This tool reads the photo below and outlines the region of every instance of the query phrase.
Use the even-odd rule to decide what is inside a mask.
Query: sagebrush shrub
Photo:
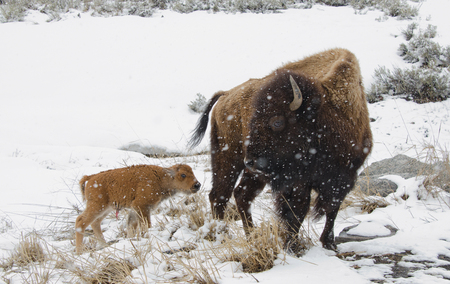
[[[381,67],[375,70],[375,82],[371,87],[369,94],[369,100],[376,101],[382,94],[395,95],[400,95],[410,100],[420,103],[440,101],[447,99],[450,95],[450,76],[448,71],[444,69],[429,69],[413,67],[410,69],[406,69],[394,68],[393,72],[392,72],[384,67]]]
[[[418,28],[418,24],[416,22],[412,22],[414,23],[409,24],[406,30],[403,30],[402,33],[406,40],[409,41],[414,35],[415,30]]]
[[[440,101],[447,99],[450,95],[450,76],[448,67],[450,66],[450,46],[442,47],[432,39],[437,36],[437,26],[430,25],[424,30],[420,30],[417,23],[411,23],[402,33],[407,42],[400,45],[398,51],[399,55],[408,63],[414,64],[413,68],[407,68],[403,70],[399,68],[394,68],[392,72],[383,67],[376,69],[374,76],[375,82],[371,87],[368,96],[369,102],[374,102],[380,100],[383,95],[400,95],[407,99],[420,103]]]
[[[396,17],[399,19],[412,19],[418,15],[418,8],[412,6],[405,0],[351,0],[349,4],[357,11],[361,11],[365,9],[372,9],[374,8],[382,11],[388,16],[392,17]],[[328,0],[324,2],[331,1],[332,0]]]
[[[345,6],[349,4],[350,4],[351,1],[349,0],[318,0],[315,2],[331,6]]]
[[[197,96],[197,98],[189,103],[188,105],[191,110],[197,113],[202,113],[205,107],[206,107],[207,101],[205,97],[202,94],[198,93]]]
[[[25,5],[24,1],[12,1],[0,6],[0,21],[3,22],[12,22],[23,21],[26,15],[27,9]]]
[[[370,9],[378,9],[384,11],[386,15],[397,17],[400,19],[409,19],[417,15],[417,8],[410,6],[406,0],[0,0],[4,5],[0,5],[0,22],[4,22],[23,21],[26,15],[28,10],[36,10],[49,16],[49,21],[60,20],[62,14],[67,13],[72,9],[90,13],[97,16],[108,16],[137,15],[143,17],[149,17],[153,15],[155,9],[170,9],[178,12],[185,13],[201,10],[210,10],[214,12],[224,11],[225,12],[249,12],[262,13],[275,11],[288,8],[296,8],[305,9],[310,8],[315,4],[320,4],[332,6],[345,6],[350,5],[357,10]]]
[[[448,67],[450,60],[449,53],[450,55],[450,48],[448,47],[444,48],[432,40],[437,35],[437,26],[430,25],[423,31],[419,31],[419,34],[413,34],[417,27],[416,22],[408,26],[406,30],[402,32],[408,42],[401,44],[398,50],[403,59],[409,63],[419,63],[421,67],[429,68],[438,67]]]
[[[383,11],[389,16],[394,17],[398,17],[401,19],[411,19],[416,16],[418,15],[418,9],[409,5],[406,0],[384,0],[386,1],[381,1],[382,3]]]

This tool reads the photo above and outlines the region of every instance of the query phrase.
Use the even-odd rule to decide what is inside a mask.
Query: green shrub
[[[414,35],[414,31],[418,28],[418,24],[416,22],[412,22],[414,23],[409,24],[406,30],[403,30],[402,33],[407,41],[411,40],[411,39]]]
[[[18,1],[9,1],[0,7],[0,21],[3,22],[12,22],[23,21],[26,15],[28,8],[27,10],[26,2],[21,0],[16,0]]]
[[[0,21],[5,22],[22,21],[26,15],[28,10],[36,10],[49,16],[49,21],[61,19],[61,14],[67,13],[70,9],[74,9],[86,12],[91,11],[93,15],[117,16],[118,15],[136,15],[144,17],[148,17],[152,15],[156,6],[164,6],[165,0],[154,1],[148,0],[69,0],[7,0],[5,5],[0,6]]]
[[[379,9],[385,12],[385,14],[403,19],[409,19],[417,15],[417,8],[412,7],[404,0],[0,0],[4,5],[0,5],[0,22],[4,22],[23,21],[28,10],[36,10],[49,15],[49,21],[61,20],[61,14],[67,13],[71,9],[79,10],[85,12],[91,12],[93,15],[104,16],[136,15],[144,17],[150,17],[153,13],[155,9],[169,9],[183,13],[188,13],[199,10],[211,10],[214,12],[222,11],[227,12],[245,12],[266,13],[288,8],[296,8],[305,9],[310,8],[316,3],[332,6],[341,6],[352,5],[356,10],[371,9]]]
[[[450,48],[448,47],[444,48],[432,40],[437,34],[437,27],[435,26],[429,25],[425,31],[421,31],[417,34],[413,34],[418,24],[413,23],[409,25],[407,29],[402,32],[408,42],[400,45],[399,49],[399,53],[407,63],[419,63],[421,67],[425,68],[442,67],[448,67],[450,62]]]
[[[387,94],[390,95],[400,95],[408,100],[412,100],[418,103],[422,103],[440,101],[447,99],[450,95],[450,77],[449,72],[445,69],[439,68],[433,69],[412,67],[411,69],[406,69],[394,68],[393,72],[392,72],[384,67],[381,67],[375,70],[375,82],[371,87],[369,94],[369,102],[372,102],[380,100],[381,95]]]
[[[439,101],[447,99],[450,95],[450,76],[449,72],[450,60],[450,45],[444,48],[432,40],[437,34],[437,26],[430,25],[424,30],[420,30],[417,23],[411,23],[402,33],[407,42],[400,45],[398,50],[399,54],[405,61],[415,65],[410,69],[401,70],[400,68],[394,68],[393,73],[384,67],[376,68],[374,77],[375,81],[371,87],[368,96],[369,102],[377,101],[382,99],[382,95],[399,95],[419,103]]]
[[[197,95],[197,98],[189,103],[189,105],[188,105],[191,110],[197,113],[202,113],[206,106],[207,102],[206,98],[201,94],[199,92]]]
[[[319,3],[324,4],[330,6],[345,6],[349,5],[351,1],[349,0],[316,0],[316,3]]]
[[[357,11],[361,11],[365,9],[378,9],[384,12],[388,16],[392,17],[396,17],[400,19],[411,19],[418,15],[418,7],[413,7],[405,0],[351,0],[349,4]]]
[[[384,0],[386,1],[381,1],[382,3],[383,11],[389,16],[394,17],[398,17],[401,19],[411,19],[414,17],[418,15],[418,9],[409,5],[406,0]]]
[[[177,1],[172,5],[172,10],[183,13],[188,13],[199,10],[212,10],[215,12],[221,11],[230,12],[239,12],[243,13],[248,12],[263,13],[287,8],[286,0],[217,0],[183,0]]]

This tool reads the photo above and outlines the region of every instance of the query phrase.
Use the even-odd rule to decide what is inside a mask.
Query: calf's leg
[[[97,239],[98,239],[104,242],[104,238],[100,226],[101,222],[104,218],[111,210],[110,208],[105,208],[100,205],[98,205],[87,202],[86,207],[82,214],[78,216],[75,223],[76,239],[76,251],[79,255],[82,251],[84,234],[86,229],[90,224]]]
[[[132,207],[133,209],[130,213],[128,217],[127,236],[129,238],[133,237],[137,234],[139,230],[143,232],[149,230],[147,229],[151,227],[150,210],[151,211],[149,206],[145,204],[138,204],[134,203]]]

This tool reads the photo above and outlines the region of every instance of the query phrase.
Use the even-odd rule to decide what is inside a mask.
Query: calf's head
[[[244,144],[246,148],[245,164],[251,171],[262,173],[273,180],[283,172],[291,172],[309,154],[311,138],[315,131],[314,123],[320,109],[322,102],[321,90],[317,83],[305,77],[282,69],[277,75],[257,92],[252,105],[253,109],[253,115],[250,121],[249,133]]]
[[[200,189],[201,185],[196,178],[193,172],[191,167],[187,165],[179,164],[168,168],[168,173],[172,179],[172,187],[177,190],[187,193],[196,193]]]

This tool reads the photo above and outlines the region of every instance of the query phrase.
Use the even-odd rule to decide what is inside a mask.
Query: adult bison
[[[295,239],[309,208],[313,189],[318,192],[314,211],[316,218],[326,214],[326,224],[320,239],[326,249],[336,250],[333,228],[340,205],[349,191],[353,188],[357,176],[357,172],[371,151],[372,141],[367,105],[358,62],[354,54],[344,49],[332,49],[285,65],[262,79],[252,79],[228,91],[221,91],[215,94],[200,118],[190,142],[191,147],[198,145],[202,139],[206,130],[211,109],[216,105],[212,111],[211,124],[211,151],[213,178],[213,186],[209,196],[213,214],[218,218],[224,218],[224,210],[233,192],[246,232],[253,226],[250,208],[252,202],[268,182],[271,186],[275,201],[276,211],[290,233],[286,241],[287,246]],[[234,186],[243,170],[239,185]]]

